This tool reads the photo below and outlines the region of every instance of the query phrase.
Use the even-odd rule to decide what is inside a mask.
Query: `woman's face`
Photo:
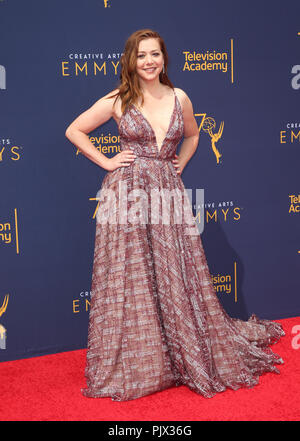
[[[139,44],[137,56],[136,71],[137,73],[142,79],[147,81],[152,80],[158,77],[163,68],[164,60],[163,54],[160,47],[159,40],[154,38],[150,38],[148,39],[142,40]]]

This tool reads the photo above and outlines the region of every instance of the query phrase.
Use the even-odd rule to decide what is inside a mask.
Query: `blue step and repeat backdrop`
[[[299,161],[300,157],[300,1],[218,0],[209,2],[173,0],[53,0],[49,2],[34,0],[0,0],[0,182],[1,186],[0,213],[0,360],[5,361],[82,348],[86,348],[95,232],[96,196],[106,172],[87,159],[65,136],[66,127],[81,113],[118,85],[121,55],[127,38],[137,29],[150,28],[159,32],[166,42],[170,60],[168,72],[174,85],[184,90],[191,99],[200,133],[198,149],[181,176],[187,189],[204,189],[204,230],[201,235],[217,295],[230,316],[247,319],[253,312],[262,318],[278,319],[300,315],[299,277],[300,245],[299,225],[300,209]],[[116,121],[111,120],[88,134],[95,147],[110,157],[120,151]],[[193,204],[196,222],[198,207]]]

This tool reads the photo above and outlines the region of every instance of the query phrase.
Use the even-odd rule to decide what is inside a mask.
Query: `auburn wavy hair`
[[[151,38],[158,39],[164,60],[164,74],[161,70],[159,78],[161,83],[167,85],[173,89],[175,89],[169,78],[167,72],[168,60],[168,56],[165,43],[161,36],[157,32],[150,29],[142,29],[134,32],[127,40],[125,44],[125,48],[120,60],[121,66],[120,81],[117,87],[120,90],[115,94],[107,98],[115,98],[115,103],[119,96],[121,100],[121,109],[122,113],[129,104],[133,103],[137,103],[138,99],[141,98],[143,106],[144,100],[143,94],[139,85],[138,76],[136,72],[137,55],[140,41]]]

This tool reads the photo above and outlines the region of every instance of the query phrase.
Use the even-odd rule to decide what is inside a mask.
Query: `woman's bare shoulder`
[[[190,99],[186,92],[182,89],[178,88],[174,88],[174,90],[180,102],[182,109],[184,110],[192,106],[191,100]]]

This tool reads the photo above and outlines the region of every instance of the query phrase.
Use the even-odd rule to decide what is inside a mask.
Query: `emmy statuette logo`
[[[199,134],[201,131],[201,129],[210,136],[211,143],[211,147],[216,159],[216,163],[219,164],[222,162],[220,159],[222,155],[218,149],[217,150],[216,144],[220,139],[222,136],[224,128],[224,121],[221,122],[218,130],[215,134],[213,131],[216,127],[216,122],[214,118],[205,116],[208,114],[204,113],[197,113],[193,115],[196,117],[201,117],[201,121],[199,127]]]
[[[224,122],[222,121],[220,125],[219,129],[217,133],[213,133],[213,129],[216,127],[216,123],[214,119],[210,117],[208,117],[204,119],[202,127],[203,131],[209,134],[211,139],[211,145],[213,152],[215,155],[217,163],[218,164],[220,163],[220,159],[222,155],[219,151],[216,146],[217,141],[218,142],[222,135],[224,126]]]

